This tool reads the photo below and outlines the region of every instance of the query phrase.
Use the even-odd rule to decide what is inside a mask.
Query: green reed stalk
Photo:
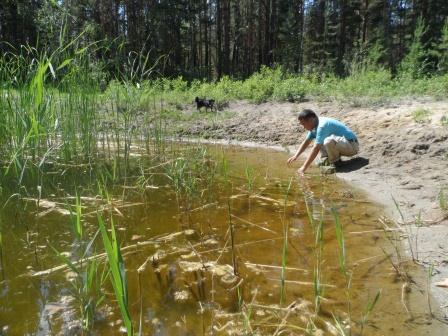
[[[288,184],[286,189],[284,191],[284,203],[283,212],[281,218],[283,229],[283,236],[282,259],[281,279],[280,300],[280,305],[282,305],[284,301],[285,297],[285,289],[286,291],[285,282],[285,277],[287,260],[288,246],[288,232],[289,226],[286,220],[286,209],[288,197],[292,186],[293,177],[291,177]]]
[[[111,234],[110,238],[103,220],[100,214],[98,214],[98,221],[101,234],[107,255],[110,272],[110,277],[115,294],[128,335],[133,335],[133,327],[131,317],[128,308],[129,304],[128,299],[127,283],[126,280],[125,267],[120,248],[116,234],[112,215],[110,219],[111,221],[110,227],[111,229]]]
[[[346,276],[347,272],[346,265],[346,253],[344,236],[342,224],[341,224],[339,216],[335,207],[332,207],[331,210],[333,217],[335,225],[336,237],[338,245],[339,251],[338,257],[340,270],[343,275]]]
[[[4,266],[3,255],[3,237],[2,232],[3,230],[1,218],[0,216],[0,265],[2,276],[3,281],[5,278]]]
[[[245,175],[247,183],[247,185],[249,193],[252,193],[254,185],[255,179],[254,172],[253,168],[249,166],[246,158],[245,165]]]
[[[69,207],[70,213],[71,213],[72,225],[75,234],[77,239],[81,241],[83,237],[83,228],[81,220],[82,218],[82,207],[81,200],[80,196],[76,190],[75,195],[75,213],[73,213],[71,207]]]
[[[433,266],[432,262],[428,268],[427,275],[427,290],[426,288],[427,296],[427,300],[430,316],[433,317],[434,315],[432,310],[430,294],[430,289],[431,279],[433,275],[434,265]]]
[[[417,239],[417,237],[414,237],[414,234],[412,229],[412,225],[403,225],[404,229],[405,227],[410,253],[411,251],[412,260],[415,262],[417,259],[414,253],[413,243],[413,239]],[[393,196],[392,199],[396,208],[399,213],[401,220],[403,224],[405,223],[405,219],[402,211],[399,204]]]
[[[339,336],[345,336],[347,335],[343,324],[339,319],[340,318],[336,317],[333,313],[333,319],[335,323],[335,327],[337,331]]]
[[[315,260],[315,264],[313,272],[313,286],[314,298],[315,316],[319,313],[320,309],[321,299],[323,295],[321,283],[322,275],[321,271],[322,261],[323,237],[323,209],[322,207],[320,221],[316,226],[313,215],[307,196],[304,192],[304,198],[306,210],[308,217],[311,228],[312,227],[315,237],[314,252]]]
[[[322,270],[321,272],[322,264],[322,255],[324,242],[323,219],[323,208],[322,208],[320,221],[315,229],[315,254],[316,260],[313,277],[313,284],[315,299],[315,314],[318,314],[320,310],[321,300],[323,296],[322,279]]]
[[[232,221],[231,211],[230,200],[228,200],[228,218],[229,228],[231,240],[232,261],[234,271],[234,275],[237,276],[238,272],[237,267],[235,250],[234,239],[234,227]]]
[[[381,290],[379,290],[372,301],[369,301],[364,312],[362,316],[361,323],[361,328],[360,335],[364,334],[363,333],[364,327],[366,324],[368,320],[368,317],[378,302],[380,298],[381,294]]]
[[[352,311],[351,306],[351,287],[352,273],[348,271],[346,266],[347,260],[345,242],[342,223],[341,223],[338,212],[334,206],[332,206],[331,210],[335,224],[336,238],[338,245],[338,251],[339,249],[338,257],[340,270],[345,279],[346,283],[345,292],[346,296],[348,313],[349,323],[349,334],[351,334],[351,323],[352,319],[351,315]]]
[[[69,269],[74,272],[76,276],[73,285],[73,295],[78,303],[81,316],[82,326],[83,330],[88,331],[92,329],[94,322],[96,309],[104,301],[104,294],[101,289],[108,274],[105,267],[99,280],[98,279],[99,264],[97,260],[87,258],[86,264],[82,262],[90,250],[99,232],[98,230],[97,232],[88,244],[83,254],[80,258],[78,263],[73,263],[69,258],[62,254],[50,244],[51,249],[53,250],[61,261],[66,264]],[[81,265],[78,267],[75,265]]]
[[[287,250],[288,242],[288,225],[286,222],[284,225],[283,232],[284,240],[283,238],[282,257],[282,261],[281,278],[280,299],[280,306],[284,303],[286,287],[285,284],[285,278],[286,268],[287,258],[288,248]]]

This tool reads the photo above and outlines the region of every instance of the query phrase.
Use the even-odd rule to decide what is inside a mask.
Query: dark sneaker
[[[328,157],[322,157],[318,163],[317,164],[318,167],[327,166],[331,165],[330,164],[329,159],[328,161]]]
[[[325,166],[320,166],[320,170],[322,174],[334,174],[336,171],[336,166],[334,164],[330,164]]]

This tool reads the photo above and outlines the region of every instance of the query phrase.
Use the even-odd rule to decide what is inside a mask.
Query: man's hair
[[[313,110],[309,109],[303,109],[298,115],[298,120],[308,120],[312,118],[317,118],[317,116],[315,112]]]

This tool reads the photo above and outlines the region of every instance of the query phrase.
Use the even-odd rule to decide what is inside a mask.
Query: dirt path
[[[321,115],[336,118],[346,123],[357,133],[361,146],[360,157],[369,160],[368,164],[355,170],[336,173],[338,177],[345,179],[368,192],[374,200],[386,206],[389,215],[398,219],[399,215],[392,198],[396,199],[404,216],[406,221],[415,222],[415,218],[420,216],[423,223],[416,238],[418,242],[419,259],[424,265],[434,264],[433,291],[441,306],[448,314],[448,289],[437,287],[434,284],[448,277],[448,221],[440,207],[438,196],[443,187],[448,199],[448,125],[442,123],[442,117],[448,118],[448,101],[437,101],[420,99],[403,102],[380,107],[361,108],[339,105],[335,103],[267,103],[256,105],[245,102],[233,102],[226,108],[233,113],[231,118],[212,122],[204,121],[191,125],[184,125],[180,134],[215,139],[248,141],[266,145],[282,146],[291,151],[295,150],[304,137],[304,131],[296,122],[296,113],[304,108],[311,108]],[[420,123],[416,121],[412,114],[423,109],[430,112]]]

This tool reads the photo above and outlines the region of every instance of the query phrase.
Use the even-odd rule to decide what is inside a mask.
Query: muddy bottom
[[[382,210],[359,192],[331,176],[321,176],[313,169],[305,181],[296,180],[293,168],[286,168],[286,153],[251,148],[207,146],[207,159],[202,165],[214,163],[216,168],[208,174],[210,181],[192,182],[186,186],[174,183],[174,177],[161,167],[159,173],[143,183],[136,175],[109,186],[109,202],[98,196],[88,170],[79,181],[82,207],[82,222],[85,238],[80,242],[72,232],[73,216],[66,205],[74,200],[61,191],[70,180],[70,172],[59,178],[60,184],[39,200],[32,198],[11,198],[1,215],[3,246],[3,279],[0,290],[0,325],[5,335],[39,334],[81,334],[80,307],[73,271],[66,267],[48,272],[50,268],[64,264],[53,249],[62,253],[73,263],[79,261],[98,228],[97,211],[106,209],[113,216],[126,268],[129,309],[135,332],[157,335],[250,334],[270,335],[291,334],[347,334],[380,335],[446,335],[446,326],[431,315],[438,316],[426,290],[427,276],[413,266],[401,250],[403,235],[386,236],[381,222]],[[126,331],[109,279],[101,281],[102,273],[98,272],[104,297],[96,309],[92,331],[98,335],[119,335]],[[101,239],[97,235],[86,257],[94,257],[105,251]],[[136,153],[131,164],[146,168],[144,155]],[[105,258],[99,255],[97,268],[105,270]],[[343,227],[343,240],[336,235],[338,223]],[[405,263],[408,279],[399,273]],[[193,176],[182,175],[183,182]]]

